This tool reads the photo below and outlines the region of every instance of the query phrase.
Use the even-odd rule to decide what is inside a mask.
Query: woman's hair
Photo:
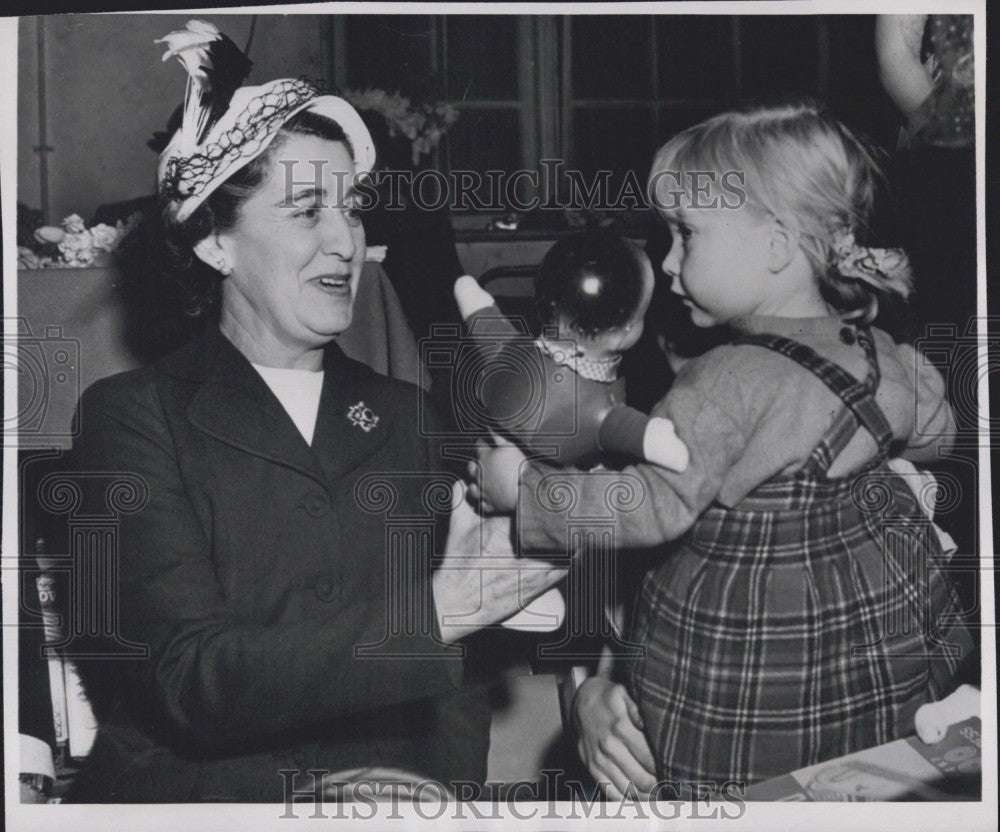
[[[660,214],[669,217],[673,211],[706,204],[705,184],[711,177],[712,194],[728,207],[741,211],[747,206],[771,215],[799,236],[799,244],[812,265],[824,299],[847,316],[868,323],[877,315],[878,293],[871,284],[842,275],[837,269],[837,242],[852,232],[862,242],[871,235],[870,222],[877,184],[884,178],[876,158],[881,152],[810,101],[720,114],[678,134],[660,148],[654,159],[649,182],[650,197]],[[885,283],[880,290],[905,296],[909,292],[909,275]],[[670,193],[673,199],[664,199],[662,193]]]
[[[217,307],[221,282],[219,273],[199,259],[193,251],[196,244],[211,234],[232,229],[237,222],[241,206],[264,182],[271,167],[273,156],[289,135],[309,135],[343,143],[352,156],[354,150],[340,125],[324,116],[305,109],[289,119],[282,127],[266,151],[239,170],[221,185],[182,224],[171,221],[165,206],[161,204],[159,213],[157,235],[162,238],[164,246],[158,257],[162,277],[175,284],[181,293],[185,311],[188,315],[197,316],[210,312]]]
[[[535,278],[535,298],[542,323],[546,325],[564,323],[580,335],[593,336],[624,325],[632,318],[642,299],[645,270],[641,252],[631,244],[612,232],[597,230],[582,232],[559,241],[548,251]]]

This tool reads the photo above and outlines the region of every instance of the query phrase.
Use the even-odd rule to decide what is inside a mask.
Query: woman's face
[[[221,255],[231,274],[223,281],[222,327],[255,362],[275,366],[294,366],[302,355],[315,353],[350,325],[354,299],[365,256],[365,235],[356,207],[357,200],[353,188],[355,167],[345,144],[315,136],[290,133],[272,153],[270,169],[263,184],[241,205],[235,227],[216,235]]]

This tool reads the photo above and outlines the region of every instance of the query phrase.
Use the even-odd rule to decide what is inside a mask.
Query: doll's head
[[[649,259],[635,244],[609,231],[593,229],[560,240],[546,254],[535,280],[535,298],[543,325],[557,327],[561,337],[576,339],[592,351],[621,352],[634,345],[642,333],[643,320],[652,296],[654,277]]]
[[[772,232],[782,234],[805,268],[808,280],[815,284],[823,301],[845,316],[866,323],[875,318],[878,294],[888,292],[907,296],[911,279],[905,256],[897,250],[868,248],[857,244],[868,232],[876,185],[881,173],[870,148],[845,126],[809,103],[722,113],[684,131],[665,144],[655,156],[649,180],[649,195],[660,216],[671,226],[675,245],[698,244],[697,230],[690,234],[689,226],[702,221],[713,227],[756,223],[765,233],[755,246],[732,246],[726,279],[737,291],[740,270],[770,245]],[[776,271],[772,258],[766,265]]]

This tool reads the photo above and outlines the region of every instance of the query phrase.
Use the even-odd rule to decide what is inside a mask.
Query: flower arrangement
[[[411,143],[413,164],[417,166],[421,157],[431,152],[439,143],[444,134],[458,118],[458,110],[449,104],[441,103],[413,105],[410,99],[397,92],[391,94],[381,89],[367,89],[363,91],[353,90],[344,90],[341,95],[356,108],[379,113],[388,124],[390,136],[405,136]]]
[[[29,238],[19,233],[17,252],[19,268],[36,269],[49,267],[56,268],[81,268],[93,265],[100,253],[112,253],[138,223],[138,216],[130,217],[127,222],[117,221],[115,228],[103,223],[87,228],[83,219],[78,214],[72,214],[64,218],[60,226],[40,225],[33,229]],[[32,212],[38,220],[37,212]]]

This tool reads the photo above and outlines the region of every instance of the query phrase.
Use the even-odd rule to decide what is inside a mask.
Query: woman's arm
[[[656,783],[655,763],[643,730],[643,725],[637,706],[623,686],[602,675],[595,675],[584,680],[577,690],[572,707],[572,720],[578,736],[578,752],[591,774],[609,798],[621,799],[626,792],[648,793]]]
[[[920,61],[921,42],[927,15],[896,15],[877,15],[875,26],[876,52],[882,85],[902,113],[908,115],[917,109],[933,90],[934,84],[928,71]]]
[[[594,674],[578,681],[568,712],[578,740],[577,747],[579,755],[608,798],[620,799],[628,792],[648,793],[656,782],[655,762],[643,730],[643,723],[636,704],[628,694],[624,686],[613,681],[614,657],[612,649],[605,645]],[[574,674],[585,669],[580,667],[572,669]]]
[[[434,603],[442,636],[446,641],[454,642],[484,627],[506,620],[567,575],[567,569],[556,569],[542,560],[515,557],[511,544],[511,517],[482,518],[465,502],[462,490],[457,490],[444,559],[435,572],[433,578]],[[484,554],[488,555],[488,563],[484,564]]]
[[[151,384],[143,389],[98,386],[83,396],[81,430],[74,453],[86,497],[96,508],[105,497],[92,489],[101,482],[89,472],[132,472],[140,477],[148,490],[148,502],[140,511],[120,514],[117,539],[120,562],[118,633],[127,640],[148,646],[149,658],[119,662],[121,678],[163,731],[200,749],[220,749],[308,727],[339,715],[365,712],[402,702],[452,693],[461,685],[462,664],[440,635],[431,594],[431,576],[414,576],[426,592],[425,615],[414,632],[397,634],[391,645],[398,658],[367,658],[355,656],[355,645],[378,644],[386,635],[385,605],[362,598],[349,600],[324,618],[276,623],[238,621],[227,606],[215,569],[210,541],[186,489],[177,460],[175,447]]]

